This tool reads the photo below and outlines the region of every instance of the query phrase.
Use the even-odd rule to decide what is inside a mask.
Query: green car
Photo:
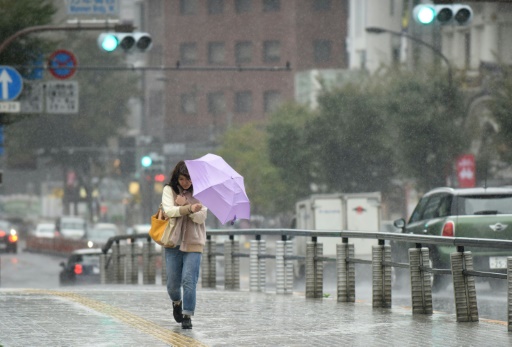
[[[407,225],[404,219],[394,221],[395,226],[402,229],[402,233],[455,237],[511,240],[512,236],[512,188],[471,188],[465,189],[437,188],[425,194],[420,200],[414,210]],[[474,247],[465,247],[465,251],[471,251],[473,255],[474,269],[480,271],[506,273],[507,256],[512,256],[512,250]],[[450,269],[450,254],[456,251],[455,247],[428,245],[432,266],[437,269]],[[415,246],[396,243],[391,243],[393,250],[393,261],[408,262],[408,249]],[[450,279],[448,275],[434,274],[433,279],[433,290],[443,289]],[[504,285],[505,281],[499,279],[489,281],[492,287]]]

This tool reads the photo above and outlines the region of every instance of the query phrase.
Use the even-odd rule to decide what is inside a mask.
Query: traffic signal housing
[[[461,4],[432,5],[428,4],[421,4],[414,7],[413,12],[413,17],[416,22],[423,25],[430,25],[436,22],[442,25],[452,24],[459,25],[468,25],[471,21],[473,17],[473,12],[470,6]]]
[[[106,33],[101,33],[98,37],[98,46],[103,50],[107,52],[112,52],[118,50],[119,48],[126,52],[137,51],[144,52],[150,49],[152,45],[152,39],[150,34],[142,32],[124,33],[126,32],[108,32]]]

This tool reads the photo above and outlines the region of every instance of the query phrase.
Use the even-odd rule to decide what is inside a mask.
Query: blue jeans
[[[179,250],[179,246],[175,248],[165,248],[165,255],[167,279],[167,290],[171,300],[174,301],[178,301],[182,300],[181,288],[183,287],[183,314],[193,316],[196,304],[196,290],[199,274],[202,254],[195,252],[183,252]]]

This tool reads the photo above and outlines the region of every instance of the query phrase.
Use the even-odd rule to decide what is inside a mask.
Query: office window
[[[235,0],[235,9],[237,13],[251,12],[252,3],[252,0]]]
[[[187,114],[197,114],[197,105],[196,94],[192,93],[188,93],[190,94],[182,94],[181,97],[181,107],[182,113]]]
[[[280,101],[280,95],[279,91],[271,90],[272,91],[268,91],[264,92],[264,111],[267,113],[272,112],[278,108]]]
[[[323,11],[330,10],[331,8],[331,0],[312,0],[313,10],[318,11]]]
[[[208,10],[209,14],[219,14],[223,13],[224,7],[224,1],[222,0],[208,0]]]
[[[280,0],[263,0],[263,11],[266,12],[279,11],[280,9]]]
[[[225,58],[225,54],[224,43],[220,42],[210,42],[208,45],[208,62],[211,64],[219,64],[224,62]]]
[[[193,64],[197,62],[197,47],[196,43],[184,43],[180,44],[180,63],[185,64]]]
[[[279,62],[280,60],[280,42],[278,41],[265,41],[264,44],[264,56],[263,58],[264,62]]]
[[[238,113],[247,113],[251,112],[252,108],[252,93],[249,91],[244,91],[240,92],[235,93],[235,112]]]
[[[242,42],[237,42],[235,46],[235,53],[236,63],[250,63],[252,60],[252,43],[248,41],[240,41]]]
[[[198,0],[180,0],[180,14],[183,15],[193,15],[197,13],[198,4]]]
[[[208,112],[215,115],[221,114],[225,112],[225,102],[224,93],[222,92],[214,92],[208,94]]]
[[[314,48],[314,61],[318,63],[323,62],[327,62],[331,60],[331,41],[327,40],[316,40],[313,42]]]

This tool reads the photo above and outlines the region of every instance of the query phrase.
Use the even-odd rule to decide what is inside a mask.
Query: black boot
[[[182,329],[192,329],[191,317],[187,315],[186,314],[183,318],[182,325]]]
[[[182,306],[182,301],[178,304],[172,303],[173,307],[173,315],[176,322],[180,323],[183,321]]]

